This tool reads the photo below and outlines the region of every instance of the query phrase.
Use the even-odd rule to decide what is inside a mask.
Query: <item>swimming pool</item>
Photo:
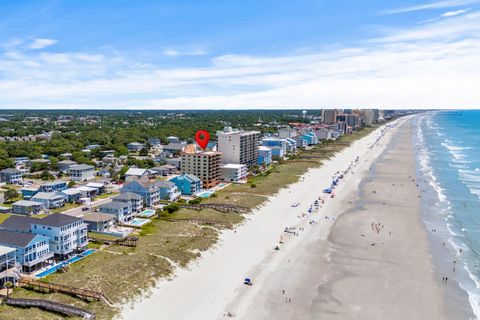
[[[143,210],[140,214],[137,215],[140,217],[150,218],[151,217],[156,214],[155,210],[147,209]]]
[[[135,218],[124,224],[133,226],[138,227],[140,227],[152,221],[148,219],[137,218]]]
[[[95,252],[95,250],[93,249],[89,249],[80,254],[76,255],[69,259],[51,267],[44,271],[36,275],[36,277],[42,278],[51,274],[55,272],[59,269],[66,266],[76,262]]]
[[[215,192],[213,191],[204,191],[196,195],[199,197],[204,198],[208,198]]]

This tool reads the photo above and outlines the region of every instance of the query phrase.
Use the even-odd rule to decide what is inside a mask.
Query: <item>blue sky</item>
[[[403,107],[480,107],[478,80],[480,68],[480,0],[398,1],[361,0],[311,1],[232,1],[142,1],[90,1],[17,1],[3,0],[0,4],[0,108],[248,108]]]

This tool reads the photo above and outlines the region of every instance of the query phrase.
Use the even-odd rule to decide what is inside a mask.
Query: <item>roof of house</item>
[[[222,166],[222,168],[233,169],[240,169],[245,167],[246,169],[246,165],[242,164],[238,164],[228,163],[230,164],[226,164]]]
[[[75,195],[81,193],[80,190],[79,190],[75,188],[68,188],[70,189],[66,189],[61,191],[63,194],[70,195]]]
[[[128,145],[135,146],[143,146],[144,144],[143,143],[135,142],[130,142],[132,143],[128,143]]]
[[[135,193],[131,192],[123,192],[119,195],[113,198],[113,201],[118,200],[139,200],[143,199],[142,196],[139,195]]]
[[[198,177],[192,174],[184,173],[183,174],[177,177],[173,178],[174,179],[184,179],[188,180],[192,182],[197,182],[201,181]]]
[[[14,248],[9,247],[5,246],[1,246],[0,244],[0,255],[4,255],[8,253],[16,251],[16,249]]]
[[[148,169],[136,168],[129,168],[125,174],[126,175],[140,176],[144,175],[147,170]]]
[[[74,165],[70,167],[70,170],[91,170],[95,169],[95,167],[91,165],[83,164],[77,164],[79,165]]]
[[[36,235],[28,233],[17,232],[9,230],[1,229],[0,230],[0,243],[11,246],[24,247],[28,245],[36,236]]]
[[[21,173],[21,171],[17,169],[13,168],[7,168],[0,171],[2,173]]]
[[[98,182],[91,182],[86,185],[87,187],[96,188],[102,188],[106,185],[104,183]]]
[[[27,207],[32,206],[42,206],[42,203],[41,203],[34,201],[23,200],[19,200],[12,204],[15,206],[23,206]]]
[[[175,184],[173,182],[165,180],[157,180],[153,183],[155,183],[155,187],[160,188],[169,188],[175,187]]]
[[[172,165],[168,164],[166,164],[161,166],[150,168],[150,170],[156,171],[165,170],[176,169],[176,167]]]
[[[123,208],[128,207],[128,204],[121,202],[116,201],[112,201],[112,202],[107,203],[100,206],[100,208],[106,208],[121,209],[125,209]]]
[[[46,217],[41,219],[36,219],[33,223],[50,226],[53,227],[60,227],[84,220],[81,218],[76,217],[59,213],[55,214],[51,214]]]
[[[172,143],[169,143],[165,146],[163,147],[164,149],[175,150],[181,151],[188,145],[184,143],[174,142],[170,142]]]
[[[36,194],[31,198],[33,202],[36,199],[47,200],[55,198],[62,197],[61,195],[55,192],[39,192]]]
[[[54,182],[50,182],[42,184],[42,186],[55,186],[65,184],[67,183],[64,181],[52,181]]]
[[[13,215],[8,218],[2,223],[0,225],[0,229],[14,230],[18,230],[28,232],[31,230],[31,224],[32,222],[36,222],[40,219],[25,216],[21,216]]]
[[[68,160],[63,160],[61,161],[60,161],[56,164],[59,165],[57,164],[73,165],[77,164],[77,162],[76,161]]]
[[[84,215],[84,220],[88,222],[101,222],[110,221],[115,219],[115,215],[106,213],[96,212],[85,216]]]

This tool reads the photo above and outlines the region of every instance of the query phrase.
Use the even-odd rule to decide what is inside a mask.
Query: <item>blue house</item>
[[[2,229],[0,229],[0,245],[10,247],[16,249],[16,257],[17,263],[21,264],[24,272],[30,272],[42,268],[48,259],[52,258],[54,254],[49,249],[49,238],[45,236],[18,232]]]
[[[40,186],[39,191],[44,192],[55,192],[62,191],[67,189],[67,183],[63,181],[58,181],[56,182],[52,182],[46,183]]]
[[[317,136],[314,133],[310,132],[301,136],[301,139],[306,140],[308,145],[313,145],[318,144],[319,141]]]
[[[125,184],[123,188],[120,191],[121,193],[130,192],[137,194],[143,197],[144,203],[147,206],[153,206],[159,203],[160,200],[164,199],[169,200],[173,200],[181,194],[175,184],[160,180],[150,181],[143,179],[136,179]]]
[[[189,195],[193,195],[201,191],[202,187],[202,181],[197,177],[195,175],[182,173],[184,174],[180,175],[169,180],[174,183],[182,194]]]
[[[264,165],[268,167],[271,164],[272,160],[272,149],[268,147],[263,146],[259,146],[261,147],[258,147],[258,155],[257,164],[260,166]]]
[[[25,200],[29,200],[31,198],[36,194],[39,192],[39,188],[25,187],[21,189],[22,198]]]

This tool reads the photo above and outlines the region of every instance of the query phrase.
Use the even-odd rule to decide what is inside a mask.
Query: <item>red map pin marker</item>
[[[195,139],[198,145],[203,149],[207,146],[210,138],[210,135],[208,131],[204,130],[200,130],[196,132]]]

